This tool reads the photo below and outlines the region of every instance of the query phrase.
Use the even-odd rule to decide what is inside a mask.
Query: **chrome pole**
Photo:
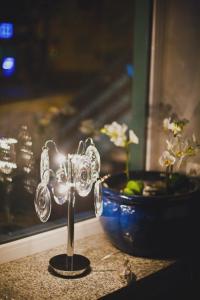
[[[73,186],[71,189],[71,193],[70,198],[68,202],[68,229],[67,254],[67,259],[68,269],[72,271],[73,269],[73,264],[74,246],[74,210],[75,196],[75,192]]]

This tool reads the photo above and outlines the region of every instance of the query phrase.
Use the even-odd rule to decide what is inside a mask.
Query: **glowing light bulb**
[[[63,164],[66,160],[66,159],[65,155],[64,155],[60,153],[59,152],[56,156],[56,158],[55,158],[57,163],[59,164]]]

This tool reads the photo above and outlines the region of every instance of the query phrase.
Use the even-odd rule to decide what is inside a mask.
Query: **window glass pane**
[[[58,149],[65,154],[75,153],[80,139],[85,139],[88,135],[93,137],[101,155],[102,161],[101,174],[120,171],[124,168],[124,154],[123,149],[115,147],[106,136],[99,134],[99,129],[105,124],[115,121],[129,123],[131,111],[130,106],[131,87],[134,70],[132,62],[133,22],[133,1],[98,0],[44,1],[27,1],[6,1],[0,11],[0,243],[8,241],[62,225],[66,222],[66,204],[57,206],[53,200],[50,220],[45,224],[41,224],[36,214],[34,206],[34,199],[37,185],[40,180],[39,172],[42,147],[47,139],[53,139],[57,144]],[[94,215],[93,192],[88,197],[76,199],[76,220]]]

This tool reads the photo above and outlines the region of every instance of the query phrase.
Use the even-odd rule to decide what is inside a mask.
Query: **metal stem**
[[[75,193],[73,187],[72,189],[69,201],[68,202],[68,240],[67,247],[68,265],[70,270],[73,270],[73,264],[74,246],[74,203]]]
[[[69,156],[69,167],[68,172],[69,170],[69,177],[71,182],[70,197],[69,195],[68,206],[68,233],[67,252],[67,263],[66,261],[69,270],[73,270],[73,264],[74,246],[74,213],[75,195],[75,190],[73,184],[73,164],[71,158],[71,156]]]

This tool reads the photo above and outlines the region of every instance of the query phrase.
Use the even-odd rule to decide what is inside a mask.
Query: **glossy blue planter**
[[[111,242],[119,249],[127,253],[138,256],[149,257],[168,257],[181,255],[195,247],[195,237],[196,233],[199,208],[199,180],[190,178],[190,191],[178,195],[146,196],[137,195],[133,196],[127,196],[119,192],[117,188],[125,181],[125,174],[118,174],[108,178],[105,182],[109,187],[103,187],[103,213],[100,220],[104,230]],[[135,179],[155,181],[163,175],[157,172],[137,172],[130,175]]]

